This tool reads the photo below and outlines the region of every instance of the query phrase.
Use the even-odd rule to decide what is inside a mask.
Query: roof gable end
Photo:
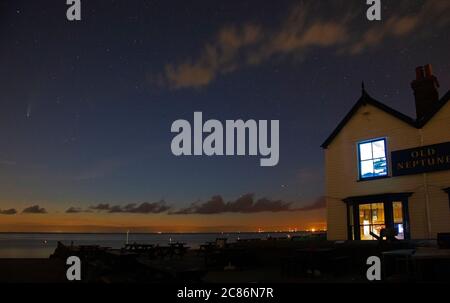
[[[321,146],[322,148],[326,149],[334,139],[345,126],[348,122],[359,109],[361,107],[368,104],[373,106],[402,121],[413,127],[417,127],[418,125],[414,119],[396,110],[378,101],[373,98],[363,89],[362,95],[359,99],[347,114],[330,135],[323,143]]]

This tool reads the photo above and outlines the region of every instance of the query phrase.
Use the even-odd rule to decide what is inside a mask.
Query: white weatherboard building
[[[322,145],[325,155],[327,215],[328,240],[373,240],[381,236],[394,236],[398,239],[435,239],[438,233],[450,232],[450,101],[450,91],[440,98],[438,91],[439,84],[433,73],[430,65],[416,68],[416,78],[411,84],[414,92],[417,118],[413,119],[372,98],[363,88],[361,97]]]

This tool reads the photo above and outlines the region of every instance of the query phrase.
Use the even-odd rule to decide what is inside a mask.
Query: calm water
[[[0,258],[48,258],[57,246],[57,242],[60,241],[68,245],[73,241],[75,245],[97,245],[115,248],[120,248],[126,243],[126,234],[83,234],[45,233],[4,233],[0,235]],[[301,235],[305,233],[297,233],[205,233],[173,234],[169,233],[157,234],[129,234],[129,243],[135,242],[142,243],[166,245],[171,242],[182,242],[193,248],[195,248],[208,241],[213,241],[219,237],[228,238],[228,242],[234,242],[238,239],[259,238],[263,239],[270,236],[277,237],[283,237]]]

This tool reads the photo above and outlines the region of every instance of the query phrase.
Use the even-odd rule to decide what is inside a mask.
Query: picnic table
[[[144,252],[150,250],[154,248],[154,245],[152,244],[142,244],[134,243],[132,244],[125,244],[125,245],[124,249],[128,251]]]
[[[183,257],[187,252],[190,247],[186,246],[186,243],[178,242],[174,242],[176,243],[170,243],[169,246],[169,256],[171,257],[176,256]]]
[[[384,279],[389,276],[388,266],[390,261],[394,261],[394,268],[393,272],[396,274],[400,273],[400,269],[403,262],[406,275],[419,281],[425,280],[425,274],[431,272],[431,278],[433,278],[434,270],[439,267],[444,261],[448,265],[450,265],[450,249],[440,249],[433,247],[420,247],[416,249],[405,249],[382,252],[383,262],[383,267],[382,274]]]
[[[200,245],[199,248],[199,252],[204,252],[214,249],[216,247],[216,243],[211,241],[207,242],[204,242],[206,243]]]

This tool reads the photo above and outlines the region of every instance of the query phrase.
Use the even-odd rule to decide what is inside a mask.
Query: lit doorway
[[[348,237],[352,240],[375,240],[380,238],[382,229],[386,229],[387,234],[394,236],[398,240],[406,240],[410,238],[409,230],[408,197],[413,193],[387,194],[367,196],[351,197],[344,199],[347,204]]]

